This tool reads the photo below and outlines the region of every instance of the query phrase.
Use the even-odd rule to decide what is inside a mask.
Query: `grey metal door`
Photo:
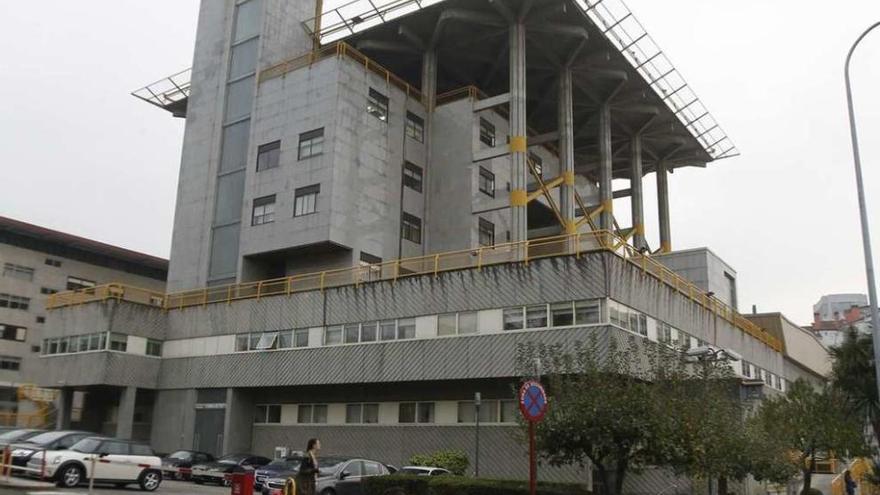
[[[225,409],[197,409],[195,416],[195,423],[193,443],[194,450],[211,453],[215,456],[223,455],[223,429],[225,417]]]

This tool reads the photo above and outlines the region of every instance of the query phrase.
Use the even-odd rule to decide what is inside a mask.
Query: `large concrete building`
[[[31,397],[28,379],[42,363],[39,358],[47,316],[46,300],[54,293],[75,290],[89,290],[97,285],[113,282],[143,287],[164,293],[168,264],[166,260],[0,216],[0,264],[2,268],[0,279],[0,390],[0,424],[14,424],[41,426],[48,421],[53,410],[35,396]],[[99,337],[100,327],[95,327],[95,350],[106,340],[106,335]],[[77,396],[78,405],[84,397]]]
[[[38,383],[62,390],[61,425],[76,424],[67,413],[73,392],[99,390],[116,401],[84,406],[99,417],[112,409],[118,435],[134,434],[135,410],[152,406],[151,440],[155,449],[197,448],[217,453],[248,450],[270,455],[276,446],[297,447],[318,435],[329,452],[354,452],[400,465],[412,454],[451,447],[470,451],[474,432],[474,392],[483,394],[481,474],[520,478],[527,464],[515,421],[516,349],[526,342],[570,344],[594,337],[604,341],[634,338],[680,347],[708,344],[735,349],[744,359],[733,364],[743,381],[781,392],[792,378],[783,341],[735,312],[735,272],[705,249],[666,258],[671,270],[652,255],[672,252],[668,199],[669,175],[678,167],[706,165],[737,151],[682,78],[623,4],[609,0],[596,5],[573,0],[361,1],[325,11],[315,0],[204,0],[201,5],[193,68],[135,93],[186,120],[167,294],[160,298],[123,285],[54,296]],[[660,239],[649,241],[644,234],[642,177],[657,174]],[[99,353],[60,352],[58,343],[80,339],[97,328],[109,329],[117,344]],[[672,483],[659,473],[634,478],[633,492],[655,493]],[[586,480],[591,474],[574,468],[541,470],[545,478]],[[632,218],[614,218],[614,200],[631,202]],[[161,342],[160,357],[135,350],[140,341]]]

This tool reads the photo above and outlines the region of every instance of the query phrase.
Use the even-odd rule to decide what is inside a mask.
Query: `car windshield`
[[[287,459],[281,459],[275,460],[268,464],[262,469],[281,470],[298,470],[301,462],[301,458],[289,458]]]
[[[229,464],[238,464],[249,456],[245,454],[231,454],[222,457],[217,460],[218,463]]]
[[[7,442],[24,440],[34,436],[42,432],[38,430],[22,430],[14,430],[8,431],[0,435],[0,441],[4,441]]]
[[[414,474],[419,475],[428,473],[428,470],[420,468],[407,467],[401,469],[400,472],[406,474]]]
[[[188,451],[178,451],[169,455],[168,458],[174,459],[185,460],[190,460],[192,457],[192,453]]]
[[[40,434],[28,439],[28,442],[39,445],[45,445],[53,442],[70,434],[70,432],[64,431],[54,431]]]
[[[70,450],[78,452],[87,453],[92,453],[96,452],[100,445],[102,441],[100,439],[90,438],[86,438],[78,442],[71,446]]]

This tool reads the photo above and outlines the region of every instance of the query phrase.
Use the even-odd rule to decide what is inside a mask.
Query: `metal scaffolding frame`
[[[185,116],[186,102],[190,94],[191,74],[191,67],[175,74],[168,76],[135,91],[130,94],[140,99],[165,110],[170,111],[176,116],[180,117]]]

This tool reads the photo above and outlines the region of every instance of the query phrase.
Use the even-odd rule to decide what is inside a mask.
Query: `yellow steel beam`
[[[527,203],[533,200],[538,196],[542,194],[545,196],[561,227],[564,229],[566,228],[566,222],[562,215],[560,210],[556,204],[543,180],[534,163],[531,159],[527,159],[527,163],[530,171],[535,179],[537,180],[539,187],[539,191],[536,191],[537,195],[534,194],[527,196]]]

